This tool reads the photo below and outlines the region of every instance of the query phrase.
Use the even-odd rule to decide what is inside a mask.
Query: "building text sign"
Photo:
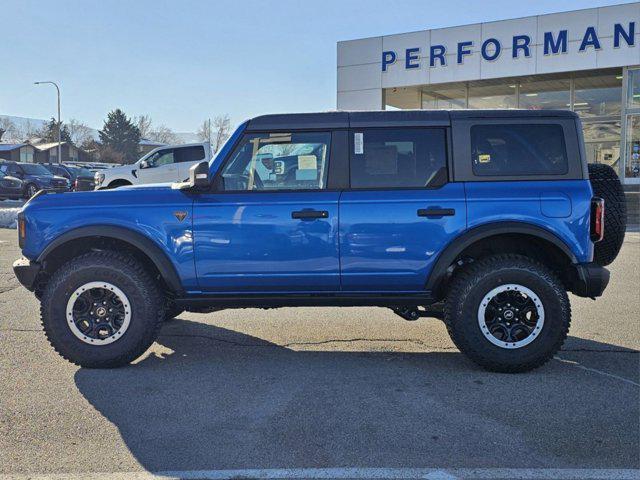
[[[429,67],[447,66],[447,56],[453,54],[452,58],[458,64],[463,64],[466,57],[474,55],[473,49],[475,45],[473,41],[460,41],[453,45],[443,45],[437,44],[429,46],[427,56],[423,56],[423,47],[417,45],[405,49],[401,52],[393,50],[386,50],[382,51],[381,66],[383,73],[401,57],[404,68],[408,70],[421,68],[424,61]],[[613,28],[613,34],[612,38],[600,39],[595,26],[587,27],[581,37],[581,41],[576,43],[575,47],[577,52],[585,52],[591,49],[598,51],[602,49],[604,41],[612,42],[611,48],[635,47],[636,21],[621,23],[614,23]],[[570,46],[568,29],[562,29],[555,32],[551,31],[544,32],[541,47],[545,56],[559,55],[568,53]],[[532,39],[530,35],[524,34],[516,34],[511,37],[509,47],[509,55],[514,59],[522,57],[532,57]],[[487,38],[482,43],[478,52],[485,61],[494,61],[500,58],[505,47],[498,38]]]

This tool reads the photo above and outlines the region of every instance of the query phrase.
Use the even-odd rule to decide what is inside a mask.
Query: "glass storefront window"
[[[620,175],[620,149],[621,121],[583,121],[583,129],[587,159],[589,163],[603,163],[612,166]]]
[[[469,84],[469,103],[468,108],[475,109],[514,108],[517,106],[516,93],[516,85],[515,81],[508,80],[504,80],[500,83],[486,82],[474,82]]]
[[[466,108],[466,85],[460,85],[459,87],[455,87],[436,89],[422,89],[422,109],[462,109]]]
[[[622,74],[620,69],[592,72],[587,75],[576,74],[574,82],[574,110],[583,118],[602,116],[606,116],[621,115],[622,109],[621,99],[622,95]]]
[[[626,153],[626,161],[625,176],[628,178],[640,178],[640,115],[627,115]]]
[[[552,79],[550,80],[545,80],[523,81],[520,86],[519,104],[519,108],[532,110],[551,109],[559,109],[570,110],[570,79]]]
[[[634,70],[628,70],[628,97],[627,106],[630,108],[640,108],[640,69]]]

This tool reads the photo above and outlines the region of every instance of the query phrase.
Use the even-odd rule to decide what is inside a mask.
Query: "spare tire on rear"
[[[618,176],[611,166],[603,164],[588,164],[589,176],[593,191],[595,196],[604,199],[604,238],[599,242],[595,243],[594,254],[594,262],[602,266],[608,265],[614,261],[620,251],[625,235],[627,218],[626,201],[623,188]]]

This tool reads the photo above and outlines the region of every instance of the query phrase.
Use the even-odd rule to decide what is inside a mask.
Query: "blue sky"
[[[156,125],[164,124],[178,132],[195,131],[205,118],[222,113],[230,114],[234,123],[258,114],[272,112],[328,110],[336,107],[336,41],[343,40],[615,4],[624,1],[576,0],[495,1],[443,0],[434,1],[394,0],[164,1],[44,1],[4,0],[0,12],[2,18],[3,58],[0,73],[0,114],[46,119],[55,113],[55,92],[52,86],[33,86],[34,80],[56,80],[62,88],[62,119],[76,118],[99,129],[108,111],[119,106],[129,115],[150,114]]]

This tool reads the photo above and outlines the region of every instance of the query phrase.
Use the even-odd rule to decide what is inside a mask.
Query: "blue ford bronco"
[[[299,306],[385,306],[409,321],[424,316],[442,318],[455,345],[477,364],[492,371],[523,372],[545,364],[562,345],[570,328],[569,292],[582,297],[600,297],[607,285],[610,273],[603,267],[613,261],[620,249],[625,232],[625,203],[621,185],[611,166],[587,164],[579,119],[572,111],[487,111],[415,111],[337,112],[259,116],[240,125],[213,161],[193,165],[189,179],[181,183],[125,187],[113,190],[35,195],[19,213],[18,238],[24,257],[14,263],[15,276],[41,301],[41,319],[47,339],[65,359],[88,368],[120,367],[136,359],[154,342],[162,322],[184,311],[207,312],[223,309]]]

